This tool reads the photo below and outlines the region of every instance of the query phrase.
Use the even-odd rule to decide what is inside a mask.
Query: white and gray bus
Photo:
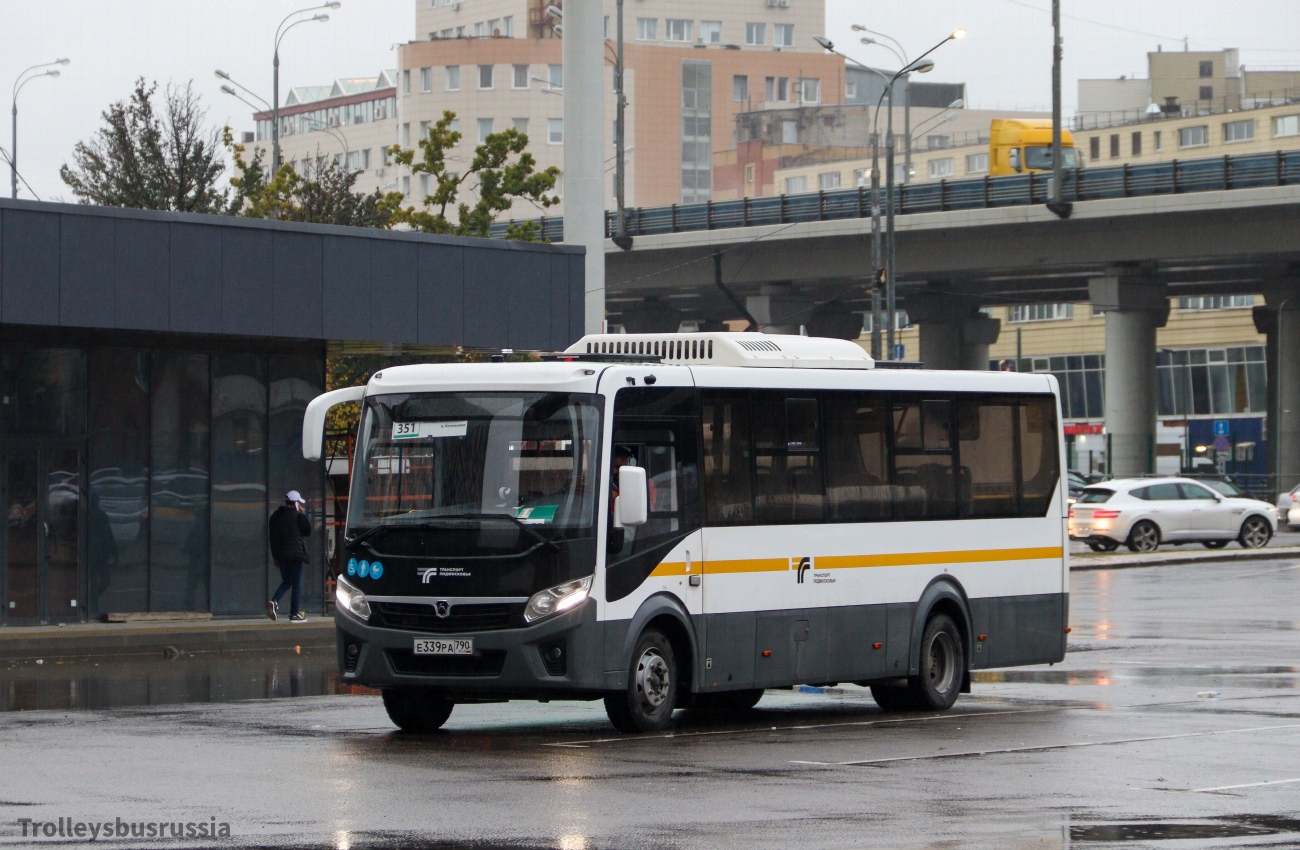
[[[1062,661],[1065,654],[1068,576],[1058,387],[1051,376],[881,368],[852,342],[791,336],[706,333],[590,336],[542,362],[419,365],[382,369],[365,386],[327,393],[311,403],[304,422],[304,454],[320,457],[325,414],[335,403],[363,403],[349,498],[344,572],[336,583],[338,655],[342,680],[381,689],[392,722],[409,731],[441,727],[456,704],[510,700],[603,699],[612,724],[626,732],[661,730],[678,707],[752,708],[769,688],[849,682],[867,685],[885,710],[948,709],[970,686],[972,670]]]

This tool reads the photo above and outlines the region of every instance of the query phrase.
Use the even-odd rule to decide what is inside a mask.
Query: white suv
[[[1276,531],[1277,519],[1274,507],[1268,503],[1242,496],[1227,496],[1191,479],[1177,478],[1117,479],[1090,486],[1082,492],[1069,511],[1069,538],[1087,543],[1095,551],[1114,551],[1122,542],[1133,552],[1154,552],[1162,542],[1177,544],[1198,542],[1211,549],[1222,548],[1235,539],[1245,548],[1259,548],[1267,545]]]

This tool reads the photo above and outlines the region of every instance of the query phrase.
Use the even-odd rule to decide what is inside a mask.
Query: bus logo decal
[[[437,567],[427,567],[418,569],[417,572],[423,584],[429,584],[432,578],[437,575]]]
[[[805,574],[812,566],[812,557],[804,557],[800,559],[790,558],[790,569],[797,571],[797,583],[800,584],[804,583],[804,578]]]

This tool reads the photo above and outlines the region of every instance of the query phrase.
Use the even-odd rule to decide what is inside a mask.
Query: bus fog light
[[[588,596],[592,582],[592,575],[535,593],[530,599],[524,613],[525,622],[531,623],[562,611],[570,609],[584,601]]]
[[[336,603],[341,609],[366,622],[371,614],[370,606],[363,592],[350,584],[341,576],[337,578],[336,589]]]

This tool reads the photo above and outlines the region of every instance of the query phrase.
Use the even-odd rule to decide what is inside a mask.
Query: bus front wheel
[[[677,699],[678,675],[672,645],[664,634],[656,629],[647,629],[636,644],[626,690],[606,696],[604,702],[607,714],[612,724],[621,732],[630,734],[661,731],[669,725]]]
[[[390,720],[402,731],[412,733],[427,733],[435,731],[442,727],[448,719],[454,708],[454,702],[425,690],[406,688],[384,688],[382,692],[382,700]]]

